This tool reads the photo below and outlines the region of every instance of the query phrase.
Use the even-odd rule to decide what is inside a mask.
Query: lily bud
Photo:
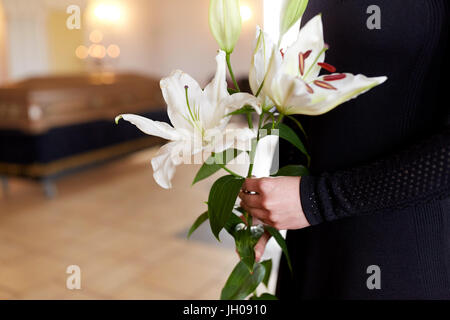
[[[211,31],[214,37],[222,50],[229,54],[232,53],[240,35],[242,26],[239,0],[210,0],[209,15],[209,23]]]
[[[305,11],[308,4],[308,0],[284,0],[281,11],[280,30],[280,38],[289,31],[290,28],[296,24],[303,15]]]

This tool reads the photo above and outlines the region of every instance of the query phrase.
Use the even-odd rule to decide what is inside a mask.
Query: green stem
[[[254,159],[254,157],[253,156],[256,150],[255,151],[252,144],[252,148],[250,156],[251,160],[248,171],[247,178],[249,178],[251,177],[254,165],[253,163]],[[260,131],[262,124],[264,116],[264,113],[261,113],[258,123],[258,129],[255,147],[255,150],[260,138]]]
[[[232,175],[238,178],[243,178],[243,177],[229,169],[224,165],[222,165],[224,164],[220,165],[222,169],[223,169]]]
[[[248,125],[250,129],[253,129],[253,124],[252,115],[251,113],[247,113],[247,117]]]
[[[306,79],[309,74],[313,68],[317,63],[322,54],[326,52],[329,49],[326,47],[324,48],[323,48],[317,56],[314,61],[308,69],[304,76],[303,75],[303,79]]]
[[[258,97],[263,88],[265,81],[265,77],[261,84],[259,88],[258,89],[257,93],[256,93],[255,97]]]
[[[277,124],[283,123],[282,122],[284,117],[284,114],[280,114]]]
[[[226,60],[229,72],[235,87],[239,93],[241,91],[237,82],[234,74],[232,69],[230,57],[232,56],[230,55],[232,54],[228,53],[226,55]]]

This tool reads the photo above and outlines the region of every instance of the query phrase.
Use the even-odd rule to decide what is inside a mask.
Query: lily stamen
[[[192,111],[189,100],[188,92],[189,86],[187,85],[185,85],[185,89],[186,103],[188,108],[189,114],[191,118],[191,120],[190,122],[187,118],[186,120],[191,123],[192,126],[196,128],[203,133],[203,129],[198,126],[198,122],[200,121],[199,116],[198,109],[196,114],[195,105],[194,108],[194,112]]]
[[[319,63],[317,65],[326,70],[332,73],[336,72],[336,67],[333,66],[333,65],[323,62]]]
[[[305,79],[308,76],[312,69],[318,61],[321,56],[329,49],[328,45],[325,45],[324,47],[315,58],[314,62],[311,65],[307,71],[304,77]]]
[[[346,78],[346,75],[344,74],[338,74],[334,75],[330,75],[324,76],[323,80],[326,81],[333,81],[340,80]]]
[[[313,94],[314,92],[313,88],[309,85],[310,84],[305,83],[307,90],[308,93]]]
[[[302,77],[304,75],[305,61],[308,58],[312,51],[310,50],[309,50],[304,53],[302,52],[299,53],[299,70]]]
[[[326,82],[324,81],[316,80],[315,79],[314,84],[317,86],[325,89],[332,90],[337,90],[337,88]]]

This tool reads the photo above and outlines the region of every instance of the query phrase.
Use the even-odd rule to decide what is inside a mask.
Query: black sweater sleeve
[[[398,209],[450,196],[450,131],[448,127],[440,133],[422,141],[400,152],[367,165],[333,173],[325,173],[319,176],[309,176],[301,178],[300,191],[303,210],[309,223],[313,225],[342,218],[374,213],[392,209]]]

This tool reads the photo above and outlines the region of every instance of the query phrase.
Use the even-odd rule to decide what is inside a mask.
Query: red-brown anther
[[[310,86],[307,84],[305,84],[307,89],[308,93],[313,94],[314,92],[314,91],[311,86]]]
[[[338,74],[334,75],[328,75],[323,77],[323,80],[328,81],[333,81],[340,80],[346,78],[346,75],[344,74]]]
[[[327,63],[318,63],[319,66],[324,69],[332,73],[335,72],[336,72],[336,68],[333,66]]]
[[[305,52],[304,55],[304,59],[306,60],[310,55],[312,51],[313,50],[309,50]]]
[[[310,56],[311,52],[311,50],[309,50],[304,53],[300,52],[299,55],[299,70],[302,77],[304,75],[305,65],[305,60]]]
[[[300,52],[299,55],[299,70],[302,77],[304,74],[304,70],[305,66],[304,62],[305,62],[304,54]]]
[[[281,54],[283,59],[284,59],[284,55],[285,55],[282,48],[281,50],[280,48],[280,52]]]
[[[333,90],[337,90],[337,88],[336,88],[330,84],[326,82],[318,80],[315,80],[314,83],[316,86],[326,89]]]

